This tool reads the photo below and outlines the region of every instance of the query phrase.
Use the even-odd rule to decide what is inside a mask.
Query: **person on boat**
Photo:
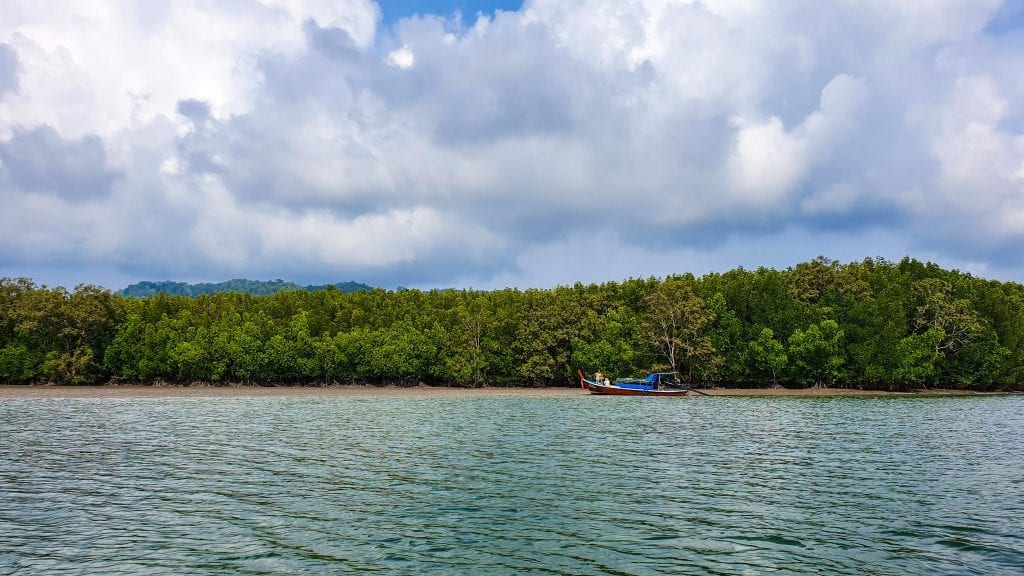
[[[595,382],[600,385],[610,385],[610,381],[600,372],[595,372]]]

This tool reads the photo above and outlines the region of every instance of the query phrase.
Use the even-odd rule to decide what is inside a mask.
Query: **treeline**
[[[1024,375],[1024,285],[993,281],[909,259],[894,263],[881,259],[845,264],[820,258],[786,269],[735,270],[698,277],[684,275],[538,290],[458,291],[283,291],[267,296],[225,293],[187,297],[162,294],[133,299],[85,284],[71,291],[38,287],[28,280],[0,279],[0,382],[13,383],[193,382],[283,384],[329,383],[492,385],[574,385],[576,368],[619,376],[639,375],[651,369],[673,369],[692,384],[824,386],[900,389],[938,386],[984,390],[1019,389]]]

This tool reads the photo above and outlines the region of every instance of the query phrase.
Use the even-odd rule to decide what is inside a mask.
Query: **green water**
[[[1024,397],[897,399],[692,398],[680,399],[581,397],[556,398],[429,398],[41,399],[0,401],[0,574],[893,574],[1023,574],[1024,566]]]

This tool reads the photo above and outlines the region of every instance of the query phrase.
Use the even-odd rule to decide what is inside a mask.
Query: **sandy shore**
[[[11,398],[176,398],[209,397],[237,398],[252,397],[483,397],[506,396],[531,397],[561,397],[585,394],[583,390],[576,388],[478,388],[474,389],[445,387],[389,387],[355,386],[319,387],[297,386],[268,387],[250,386],[183,386],[155,385],[151,386],[0,386],[0,400]]]
[[[489,387],[472,389],[444,387],[379,387],[357,386],[321,387],[194,386],[175,386],[165,385],[143,386],[22,386],[0,385],[0,399],[49,398],[200,398],[205,397],[224,398],[267,397],[455,397],[461,398],[506,396],[517,397],[567,397],[589,395],[580,388],[511,388]],[[903,393],[832,388],[812,389],[756,389],[712,388],[693,393],[689,397],[718,396],[851,397],[954,395],[980,395],[974,392],[939,390]]]

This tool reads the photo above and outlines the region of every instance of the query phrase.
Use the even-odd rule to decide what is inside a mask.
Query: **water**
[[[580,397],[552,398],[286,398],[5,400],[0,403],[0,574],[851,574],[1024,574],[1024,397],[906,399],[708,398],[676,399]]]

